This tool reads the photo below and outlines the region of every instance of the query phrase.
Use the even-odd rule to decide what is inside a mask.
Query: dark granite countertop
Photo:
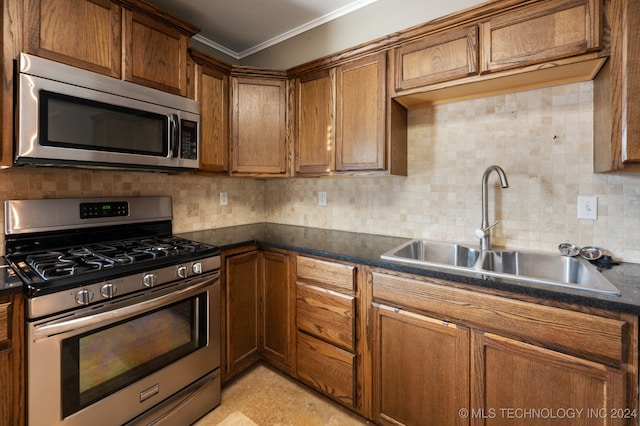
[[[179,236],[186,238],[219,246],[223,251],[254,243],[264,247],[270,247],[294,251],[301,253],[319,256],[419,275],[450,280],[482,287],[490,288],[587,306],[640,315],[640,264],[623,263],[603,272],[606,278],[620,290],[621,296],[612,296],[590,292],[546,285],[523,284],[506,280],[484,279],[474,274],[466,275],[433,269],[400,264],[380,259],[380,255],[410,239],[404,238],[278,224],[260,223],[184,233]]]

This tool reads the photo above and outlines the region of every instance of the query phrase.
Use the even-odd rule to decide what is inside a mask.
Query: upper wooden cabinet
[[[265,72],[261,75],[243,75],[244,70],[234,69],[231,78],[232,119],[231,174],[236,175],[263,176],[286,176],[288,169],[287,163],[288,153],[287,130],[287,85],[286,72]]]
[[[189,96],[200,102],[201,113],[200,130],[200,171],[228,174],[229,168],[229,79],[230,67],[202,53],[192,50],[191,57],[194,63],[194,84]]]
[[[404,90],[477,74],[478,70],[478,25],[465,27],[431,35],[396,48],[392,52],[395,69],[395,92]]]
[[[327,70],[322,70],[299,78],[295,80],[297,100],[297,130],[295,140],[295,172],[302,175],[307,174],[326,174],[335,170],[335,107],[336,103],[335,92],[335,68]]]
[[[113,77],[120,78],[143,85],[183,96],[187,95],[187,51],[189,38],[200,30],[166,14],[145,2],[137,0],[25,0],[25,16],[23,50],[29,53]]]
[[[550,61],[556,59],[582,54],[601,47],[602,17],[601,0],[550,0],[535,3],[529,6],[496,16],[480,24],[482,44],[481,51],[481,72],[491,72],[538,63]]]
[[[339,174],[391,174],[406,175],[406,111],[398,105],[394,108],[387,96],[387,56],[384,52],[352,60],[332,68],[318,70],[295,79],[296,101],[296,111],[295,170],[297,175],[305,176]]]
[[[125,80],[182,96],[187,96],[187,52],[189,40],[191,33],[186,34],[182,28],[167,24],[156,17],[133,10],[125,9],[123,22],[124,26],[123,36],[124,56],[124,65],[123,76]]]
[[[594,91],[594,168],[596,172],[621,171],[640,171],[640,15],[640,1],[610,0],[605,2],[606,27],[610,29],[610,58],[595,80]]]
[[[400,43],[391,51],[394,56],[394,98],[406,107],[454,101],[593,79],[605,62],[606,54],[603,25],[603,0],[550,0],[521,2],[504,0],[484,4],[429,23],[407,32],[410,42]]]
[[[384,170],[386,157],[385,144],[386,90],[386,52],[378,55],[363,58],[345,64],[338,67],[336,73],[337,94],[336,117],[336,171],[379,170]]]
[[[28,53],[117,78],[121,78],[122,52],[122,9],[119,5],[109,0],[26,0],[24,4],[25,10],[24,49]]]

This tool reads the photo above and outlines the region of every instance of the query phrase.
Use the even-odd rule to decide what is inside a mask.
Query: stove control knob
[[[102,287],[100,291],[101,295],[105,298],[110,298],[114,297],[117,291],[117,288],[115,284],[111,283],[107,283],[102,286]]]
[[[77,292],[75,298],[77,303],[81,305],[86,305],[90,303],[93,298],[93,294],[90,290],[86,289],[83,289]]]
[[[147,287],[153,287],[157,282],[157,276],[152,273],[148,273],[150,274],[145,274],[143,277],[143,284]]]
[[[197,263],[193,263],[192,267],[192,271],[196,274],[201,274],[202,272],[202,264],[199,262],[195,262]]]
[[[187,267],[183,266],[179,266],[177,269],[177,276],[180,278],[187,278],[188,276],[188,272]]]

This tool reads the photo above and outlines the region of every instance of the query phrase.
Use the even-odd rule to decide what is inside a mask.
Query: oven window
[[[63,415],[66,417],[95,402],[182,358],[207,344],[206,293],[177,303],[124,321],[64,340],[62,346],[62,379]]]
[[[168,116],[75,97],[46,91],[40,91],[40,144],[50,146],[90,150],[161,156],[166,157],[169,149]]]

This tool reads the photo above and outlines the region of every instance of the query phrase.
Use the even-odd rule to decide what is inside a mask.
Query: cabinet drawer
[[[481,24],[482,53],[481,64],[481,72],[489,72],[548,61],[580,54],[599,48],[601,36],[601,0],[552,0],[541,2],[494,18]]]
[[[442,319],[463,324],[552,348],[565,352],[613,364],[625,362],[626,331],[628,324],[622,320],[510,299],[447,286],[448,281],[428,278],[422,280],[373,272],[373,299],[384,301],[393,305],[428,313]]]
[[[297,284],[297,328],[309,334],[353,352],[355,347],[355,320],[355,297],[345,295],[321,288]]]
[[[345,405],[353,407],[355,399],[355,355],[298,331],[297,336],[297,374],[299,379]]]
[[[394,50],[395,62],[395,90],[399,91],[464,77],[478,73],[478,30],[477,25],[469,27],[450,31],[406,44]]]
[[[355,278],[356,268],[353,266],[299,256],[297,258],[297,276],[299,281],[310,282],[321,286],[324,284],[346,290],[351,291],[355,291]]]

